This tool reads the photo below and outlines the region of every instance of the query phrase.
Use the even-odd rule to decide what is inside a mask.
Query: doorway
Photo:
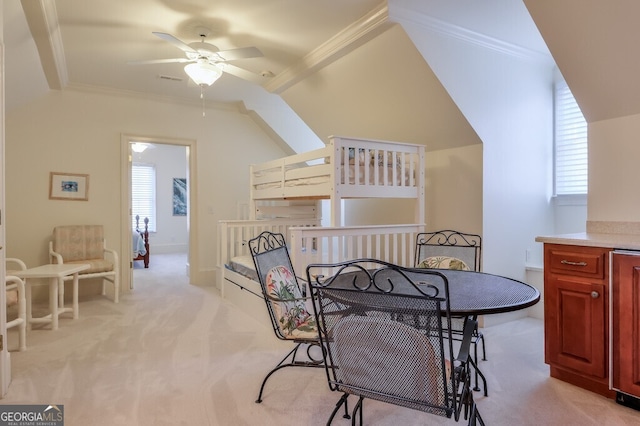
[[[131,135],[122,135],[123,162],[122,203],[125,207],[122,216],[122,253],[129,253],[133,255],[135,216],[140,214],[139,225],[140,229],[144,229],[144,217],[149,216],[149,246],[149,268],[153,268],[155,254],[156,263],[164,254],[183,253],[187,263],[178,272],[188,276],[190,283],[197,283],[197,278],[192,271],[196,271],[197,247],[194,230],[196,221],[194,212],[196,188],[195,157],[195,141],[154,138]],[[148,194],[148,203],[154,204],[152,210],[146,209],[144,203],[132,203],[132,181],[134,164],[137,170],[152,170],[155,181],[153,187],[155,194]],[[134,264],[137,269],[143,264],[142,260],[134,262],[132,256],[122,256],[122,270],[129,272],[123,274],[122,288],[132,290],[134,286]],[[145,147],[145,150],[131,148]]]

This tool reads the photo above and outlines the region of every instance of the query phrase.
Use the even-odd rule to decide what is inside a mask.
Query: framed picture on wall
[[[187,216],[187,182],[186,178],[173,178],[173,216]]]
[[[49,199],[54,200],[65,200],[88,201],[89,175],[85,174],[50,172]]]

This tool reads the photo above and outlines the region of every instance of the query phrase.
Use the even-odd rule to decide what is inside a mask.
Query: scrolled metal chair
[[[416,236],[415,267],[420,268],[447,269],[469,270],[477,272],[481,271],[481,261],[482,239],[480,235],[451,230],[439,230],[431,232],[420,233]],[[482,359],[486,361],[486,347],[484,335],[476,328],[473,333],[472,342],[474,351],[473,362],[475,373],[475,391],[481,390],[478,385],[480,375],[483,382],[484,396],[488,396],[488,388],[486,379],[478,367],[478,346],[482,343]],[[452,337],[456,340],[460,340],[463,332],[463,324],[464,318],[454,317],[452,321]],[[472,319],[477,320],[477,316]]]
[[[307,267],[307,278],[311,288],[315,312],[319,326],[319,336],[325,352],[325,364],[330,390],[344,393],[327,421],[329,425],[338,412],[351,394],[359,398],[352,412],[352,422],[363,423],[363,400],[367,398],[459,420],[463,414],[469,425],[484,424],[475,404],[470,386],[470,363],[469,348],[475,321],[467,319],[463,339],[456,354],[450,333],[451,314],[449,300],[448,281],[444,275],[434,270],[423,269],[418,272],[419,280],[415,279],[415,270],[372,259],[359,259],[336,264],[312,264]],[[411,271],[413,279],[406,274]]]
[[[277,371],[286,367],[323,367],[324,360],[321,351],[316,322],[310,305],[311,301],[310,296],[306,296],[306,288],[300,286],[292,266],[285,239],[282,234],[265,231],[248,242],[261,287],[262,293],[268,312],[273,330],[277,338],[284,341],[293,342],[295,346],[266,376],[263,380],[256,403],[262,402],[262,396],[268,379]],[[304,357],[299,352],[304,352]]]

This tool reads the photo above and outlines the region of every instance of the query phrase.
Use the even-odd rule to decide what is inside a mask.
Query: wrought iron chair
[[[281,234],[266,231],[249,241],[249,248],[254,262],[273,330],[278,339],[295,343],[294,347],[266,376],[263,381],[256,402],[260,404],[267,380],[277,371],[286,367],[323,367],[324,360],[321,351],[315,318],[310,306],[311,300],[306,294],[306,288],[299,285],[298,280],[294,272],[286,245],[285,237]],[[306,358],[298,356],[304,347]],[[314,348],[318,349],[318,354],[314,354]]]
[[[329,425],[343,403],[346,407],[348,397],[353,394],[359,398],[352,412],[352,424],[363,423],[363,400],[367,398],[459,420],[462,412],[469,425],[484,424],[475,404],[470,386],[469,349],[475,322],[469,318],[466,322],[465,333],[457,355],[450,335],[450,327],[443,327],[443,317],[447,326],[451,320],[447,277],[434,270],[419,270],[419,280],[409,278],[406,272],[415,270],[372,259],[358,259],[336,264],[312,264],[307,267],[307,275],[314,300],[314,308],[319,326],[319,334],[325,353],[325,363],[330,389],[344,393],[327,421]]]
[[[479,235],[460,232],[453,230],[441,230],[432,232],[421,233],[416,236],[415,267],[420,268],[450,269],[471,270],[479,272],[481,268],[481,258],[482,240]],[[480,390],[478,384],[478,375],[482,378],[485,397],[488,393],[486,379],[482,373],[477,367],[478,361],[478,345],[482,342],[482,359],[486,361],[486,351],[484,335],[476,328],[473,333],[472,342],[474,349],[473,363],[475,371],[475,385],[474,390]],[[453,317],[452,322],[452,336],[454,340],[460,340],[463,332],[463,324],[464,318]],[[477,316],[472,319],[477,320]]]

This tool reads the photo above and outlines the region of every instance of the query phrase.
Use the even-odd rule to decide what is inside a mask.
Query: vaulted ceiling
[[[224,50],[256,45],[265,57],[231,61],[247,70],[246,79],[227,74],[203,92],[206,102],[221,105],[242,103],[251,107],[269,107],[280,95],[300,113],[312,128],[326,129],[330,119],[338,132],[349,127],[336,116],[318,110],[320,101],[327,109],[341,83],[323,92],[323,79],[343,74],[359,84],[342,87],[365,100],[383,92],[387,93],[386,108],[398,108],[398,102],[416,101],[406,110],[426,112],[425,93],[440,100],[447,98],[445,90],[417,55],[411,41],[389,17],[389,10],[403,8],[432,28],[454,28],[458,36],[473,37],[477,35],[524,49],[545,53],[548,46],[589,121],[597,120],[640,112],[640,83],[636,83],[640,61],[633,52],[638,30],[633,19],[640,11],[640,4],[633,0],[617,0],[611,4],[595,0],[483,0],[388,0],[328,0],[320,2],[245,0],[143,0],[129,1],[95,0],[80,2],[73,0],[3,2],[6,84],[5,98],[7,111],[20,106],[50,90],[84,90],[113,92],[195,104],[200,103],[200,88],[190,83],[183,70],[184,64],[129,65],[131,61],[181,57],[185,54],[175,46],[153,35],[153,31],[169,33],[187,43],[198,41],[198,26],[212,30],[206,40]],[[461,128],[440,129],[440,136],[456,139],[475,138],[464,123]],[[449,111],[455,116],[462,117],[450,100],[440,102],[434,118]],[[383,34],[373,45],[364,45]],[[400,90],[394,98],[391,91]]]
[[[640,56],[637,43],[640,38],[640,27],[637,21],[640,14],[640,2],[633,0],[602,1],[598,0],[523,0],[548,46],[565,79],[569,85],[587,121],[591,122],[640,113]]]

